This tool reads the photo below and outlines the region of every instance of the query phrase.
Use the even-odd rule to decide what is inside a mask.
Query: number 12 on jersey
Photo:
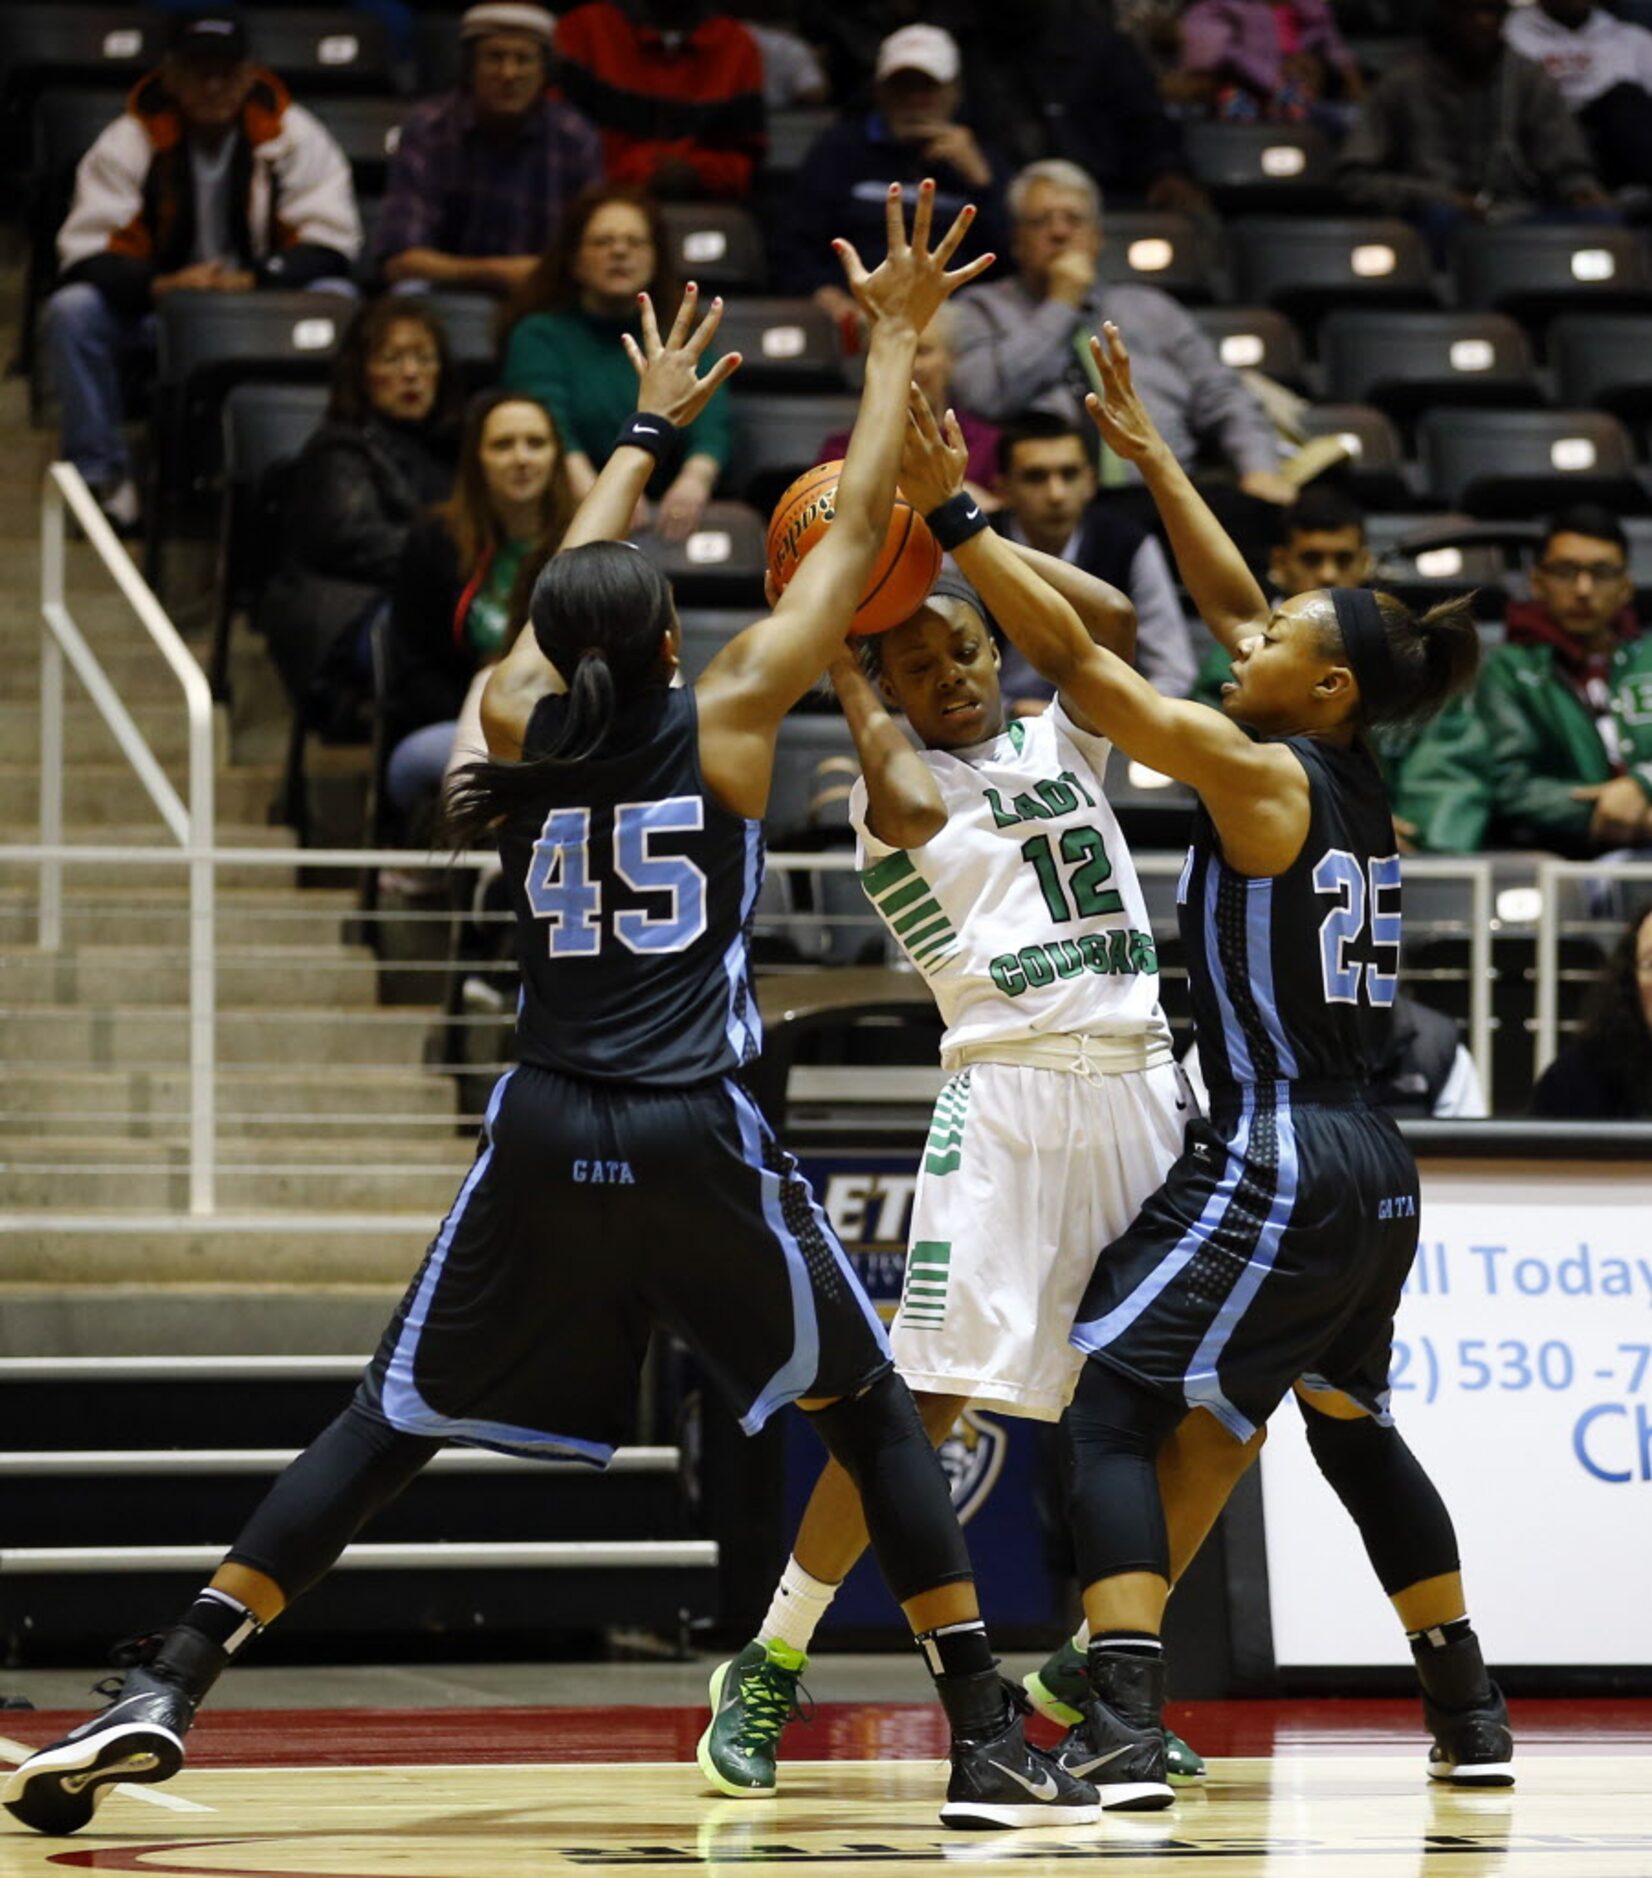
[[[685,951],[706,931],[706,875],[693,861],[682,855],[656,855],[649,850],[653,836],[699,832],[703,826],[703,803],[699,797],[676,797],[650,803],[620,804],[614,810],[613,873],[638,894],[666,897],[664,911],[629,906],[612,914],[612,934],[635,955]],[[589,860],[590,810],[580,807],[551,810],[536,842],[525,879],[525,891],[533,915],[547,924],[549,955],[557,959],[600,955],[604,938],[603,885],[591,879]]]

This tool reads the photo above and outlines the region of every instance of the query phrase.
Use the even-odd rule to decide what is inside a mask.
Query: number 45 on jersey
[[[654,837],[697,833],[703,828],[704,802],[697,796],[615,806],[612,840],[612,872],[615,879],[651,904],[611,909],[605,922],[603,884],[590,876],[590,812],[586,807],[555,809],[547,816],[524,880],[527,898],[534,917],[547,923],[549,955],[555,958],[595,957],[602,952],[606,930],[633,954],[657,954],[684,951],[706,931],[706,875],[684,855],[657,855],[650,850]]]

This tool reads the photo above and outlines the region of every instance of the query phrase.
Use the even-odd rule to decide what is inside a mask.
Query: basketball
[[[942,552],[923,519],[898,490],[887,533],[849,628],[852,636],[875,635],[889,630],[916,613],[929,593],[941,568]],[[767,563],[777,586],[784,590],[806,554],[818,543],[833,518],[836,489],[843,462],[839,460],[817,465],[795,480],[782,495],[772,514],[767,536]]]

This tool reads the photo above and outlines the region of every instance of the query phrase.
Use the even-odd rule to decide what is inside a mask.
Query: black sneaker
[[[1489,1696],[1471,1709],[1455,1711],[1438,1707],[1425,1692],[1423,1699],[1425,1718],[1434,1740],[1429,1753],[1427,1771],[1430,1779],[1458,1786],[1506,1787],[1515,1784],[1512,1762],[1513,1742],[1504,1698],[1495,1683],[1488,1683]]]
[[[1025,1741],[1023,1717],[1029,1706],[1021,1689],[1005,1683],[1004,1727],[986,1738],[955,1739],[951,1751],[952,1769],[940,1818],[944,1826],[965,1830],[1092,1824],[1100,1818],[1101,1806],[1094,1786],[1063,1771],[1052,1755]]]
[[[19,1766],[0,1792],[0,1802],[23,1824],[47,1835],[68,1835],[87,1824],[114,1782],[157,1783],[176,1775],[184,1761],[183,1737],[193,1720],[196,1702],[182,1686],[148,1667],[130,1667],[107,1708]]]
[[[1162,1659],[1092,1651],[1086,1668],[1091,1691],[1081,1705],[1082,1721],[1070,1730],[1055,1750],[1055,1759],[1068,1775],[1095,1784],[1103,1810],[1150,1811],[1170,1806],[1174,1796],[1168,1781],[1167,1750],[1161,1721],[1166,1673]]]

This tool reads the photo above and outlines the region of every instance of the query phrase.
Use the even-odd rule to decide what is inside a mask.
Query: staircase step
[[[344,1025],[331,1013],[297,1008],[219,1009],[216,1028],[218,1059],[224,1065],[296,1068],[309,1066],[414,1067],[421,1062],[425,1039],[441,1014],[431,1007],[409,1006],[357,1013]],[[0,1005],[0,1070],[34,1063],[113,1068],[186,1064],[189,1045],[187,1011],[177,1007],[17,1005]]]
[[[281,889],[229,888],[216,896],[216,932],[219,956],[242,946],[268,949],[333,947],[342,943],[346,925],[357,908],[357,894],[351,889]],[[182,886],[151,885],[136,892],[120,893],[114,867],[103,868],[104,885],[75,878],[91,870],[74,869],[65,882],[63,932],[65,946],[121,945],[179,947],[187,944],[189,928],[188,898]],[[0,887],[0,947],[23,948],[33,946],[38,931],[38,897],[31,889]]]
[[[188,998],[188,957],[182,948],[134,948],[111,946],[65,947],[54,953],[0,950],[0,983],[9,999],[44,1004],[182,1005]],[[370,947],[338,945],[325,949],[277,948],[233,949],[217,948],[217,998],[227,1007],[267,1004],[371,1008],[377,1001],[378,963]]]
[[[290,828],[262,823],[238,824],[219,821],[215,844],[224,847],[290,850],[294,861],[267,865],[226,863],[216,871],[217,887],[295,888],[298,857],[296,837]],[[71,859],[64,861],[65,891],[118,887],[121,892],[158,886],[179,889],[187,886],[187,866],[182,860],[124,863]],[[65,829],[66,845],[132,848],[170,848],[175,845],[167,826],[158,821],[109,823],[87,826],[69,822]],[[39,884],[39,864],[32,861],[0,861],[0,889]],[[38,844],[37,806],[29,819],[0,824],[0,846]],[[141,795],[141,786],[132,778],[127,786]],[[138,805],[129,792],[128,811]],[[355,877],[340,873],[341,882]]]
[[[180,692],[172,703],[151,699],[131,711],[154,756],[175,775],[182,775],[188,752],[188,722]],[[71,687],[64,713],[65,748],[69,765],[122,760],[112,733],[94,705],[75,700],[78,684]],[[0,749],[12,762],[38,762],[40,714],[38,700],[0,702]],[[227,765],[229,746],[227,711],[215,710],[214,743],[216,762]],[[0,654],[7,650],[0,636]]]
[[[294,1134],[312,1135],[326,1125],[341,1144],[394,1129],[412,1138],[454,1126],[458,1115],[454,1081],[446,1075],[403,1068],[389,1071],[342,1066],[305,1069],[220,1069],[216,1078],[219,1130],[263,1139]],[[92,1129],[103,1135],[176,1136],[187,1129],[190,1098],[188,1069],[141,1067],[103,1070],[32,1063],[10,1065],[0,1077],[0,1138],[23,1125],[36,1132],[60,1130],[83,1136]]]
[[[135,801],[149,799],[131,766],[123,761],[115,763],[79,762],[65,765],[63,787],[65,820],[94,830],[105,822],[118,822],[130,814]],[[261,765],[223,768],[214,776],[215,814],[220,821],[256,823],[265,821],[282,785],[280,767]],[[0,821],[19,822],[38,812],[40,782],[38,765],[0,764]],[[179,795],[187,802],[187,779],[181,762],[168,772]]]

